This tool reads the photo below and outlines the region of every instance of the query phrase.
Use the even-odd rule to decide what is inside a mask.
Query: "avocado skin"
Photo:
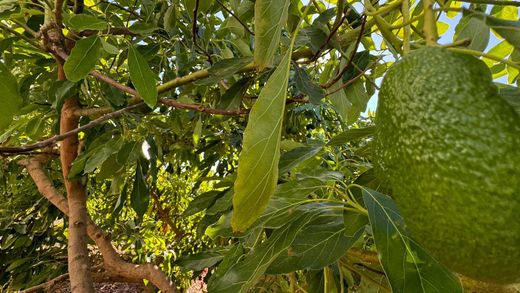
[[[437,260],[453,271],[481,281],[504,284],[520,282],[520,117],[498,94],[489,70],[483,62],[474,57],[451,52],[446,49],[429,47],[413,51],[391,67],[384,78],[380,91],[376,119],[377,126],[375,142],[375,167],[392,189],[393,197],[413,237]]]

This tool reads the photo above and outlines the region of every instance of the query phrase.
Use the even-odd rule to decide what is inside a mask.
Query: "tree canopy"
[[[520,112],[520,93],[517,86],[520,69],[520,25],[517,2],[493,0],[419,0],[364,1],[326,0],[122,0],[26,1],[0,0],[0,199],[0,282],[5,290],[23,290],[42,284],[44,288],[68,271],[73,292],[93,292],[92,281],[113,280],[138,283],[145,279],[163,292],[175,292],[190,287],[190,280],[209,267],[208,292],[424,292],[462,292],[462,287],[482,286],[461,278],[438,263],[413,239],[391,198],[392,192],[373,170],[374,106],[368,107],[369,101],[376,101],[381,80],[392,64],[413,50],[432,45],[481,58],[489,68],[502,97]]]

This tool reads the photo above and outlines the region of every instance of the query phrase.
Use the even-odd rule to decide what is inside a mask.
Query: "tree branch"
[[[161,98],[159,101],[160,103],[180,109],[194,110],[195,111],[204,113],[222,115],[230,116],[243,115],[249,112],[247,109],[225,110],[223,109],[207,108],[201,105],[195,104],[187,104],[176,101],[178,100]]]
[[[163,292],[174,293],[178,292],[172,281],[155,265],[149,263],[140,265],[129,263],[122,260],[114,248],[111,243],[110,236],[102,230],[89,218],[87,222],[87,231],[88,235],[96,244],[103,257],[104,267],[106,271],[115,276],[121,276],[128,279],[137,280],[147,279]],[[40,193],[65,214],[69,216],[69,208],[67,204],[67,200],[55,189],[53,184],[44,172],[42,164],[43,157],[23,159],[19,163],[26,168],[36,185]]]
[[[482,4],[487,4],[503,6],[509,6],[520,7],[520,2],[518,1],[511,1],[491,0],[460,0],[460,1],[469,3]]]
[[[81,132],[92,128],[110,119],[116,118],[124,113],[134,109],[136,109],[144,105],[144,102],[140,102],[140,103],[112,112],[92,121],[85,125],[80,127],[44,140],[37,143],[22,146],[10,147],[0,147],[0,153],[26,153],[38,149],[44,148],[57,142],[65,139],[71,136],[76,135]]]

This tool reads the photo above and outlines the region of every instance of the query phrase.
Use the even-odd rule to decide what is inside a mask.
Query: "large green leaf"
[[[312,220],[304,226],[295,238],[289,250],[279,256],[272,264],[266,272],[270,274],[281,274],[303,269],[320,269],[332,263],[344,255],[346,251],[353,243],[346,235],[343,216],[342,205],[334,204],[311,204],[301,207],[306,207],[309,213],[313,214]]]
[[[299,217],[295,217],[291,223],[276,230],[272,233],[268,240],[258,245],[245,256],[243,260],[233,265],[217,279],[210,283],[208,291],[216,293],[221,292],[247,292],[260,276],[263,275],[271,263],[282,253],[286,252],[292,243],[295,237],[304,225],[307,224],[311,217],[308,215],[302,215]]]
[[[233,230],[238,231],[243,231],[253,223],[266,207],[270,197],[275,190],[278,176],[278,164],[280,156],[280,142],[282,123],[288,84],[291,50],[289,49],[277,68],[266,83],[260,94],[258,99],[252,108],[249,117],[249,121],[244,132],[243,148],[239,158],[237,176],[234,187],[233,205],[234,209],[232,222]]]
[[[290,2],[289,0],[257,0],[255,3],[255,17],[255,39],[254,62],[260,71],[272,65],[276,51],[280,45],[281,30],[285,25],[287,19],[288,9]]]
[[[426,253],[424,249],[407,234],[404,221],[399,212],[395,204],[390,197],[370,189],[362,190],[363,200],[367,208],[375,242],[378,252],[378,256],[387,276],[393,292],[412,293],[422,292],[427,293],[432,292],[452,292],[454,293],[463,292],[460,282],[455,276]]]
[[[98,36],[92,36],[78,41],[72,50],[64,65],[64,69],[67,79],[71,81],[76,82],[86,77],[90,71],[94,69],[97,62],[101,56],[103,51],[101,40]]]
[[[158,93],[155,83],[155,75],[144,58],[134,46],[129,46],[128,57],[128,66],[131,80],[138,92],[140,94],[147,105],[152,108],[156,106]]]
[[[23,100],[19,93],[18,88],[18,84],[16,79],[8,69],[2,64],[0,64],[0,95],[1,99],[0,116],[0,131],[6,128],[12,122],[13,116],[17,114],[22,104]]]

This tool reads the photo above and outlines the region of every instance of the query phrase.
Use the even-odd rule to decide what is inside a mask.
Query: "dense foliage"
[[[484,0],[451,1],[433,1],[397,0],[390,1],[210,0],[124,0],[26,1],[0,0],[0,153],[3,157],[0,168],[0,282],[5,290],[26,289],[67,273],[68,218],[41,195],[27,167],[28,157],[38,159],[56,192],[67,197],[66,182],[76,182],[88,190],[87,210],[94,224],[109,234],[116,251],[128,262],[157,264],[180,288],[190,287],[190,279],[209,267],[208,292],[346,292],[462,292],[458,276],[439,264],[411,238],[391,197],[393,191],[373,172],[374,109],[366,106],[376,100],[380,82],[388,68],[409,51],[426,46],[427,37],[439,33],[439,42],[448,49],[480,58],[489,66],[502,96],[518,111],[520,93],[516,87],[520,66],[520,25],[517,2]],[[78,136],[79,148],[66,179],[59,158],[63,139]],[[92,267],[102,264],[103,249],[90,240],[88,247]],[[60,131],[60,124],[71,115],[78,119],[77,132]],[[69,108],[66,101],[77,100],[78,108]]]

